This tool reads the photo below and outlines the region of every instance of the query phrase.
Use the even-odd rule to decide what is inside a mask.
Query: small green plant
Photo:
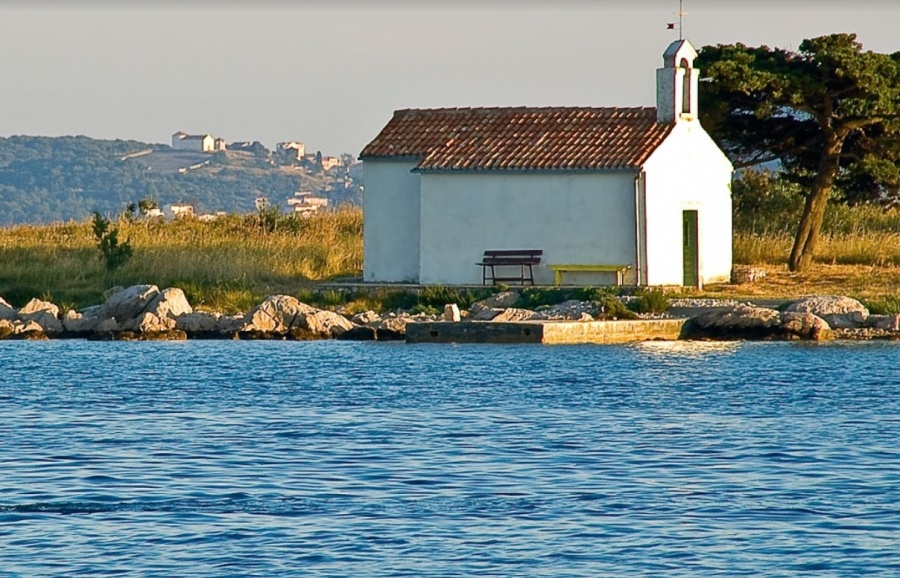
[[[551,306],[561,303],[569,298],[571,290],[556,288],[535,288],[533,287],[522,290],[515,305],[516,307],[526,309],[534,309],[541,306]]]
[[[602,318],[607,320],[614,319],[633,319],[637,318],[637,314],[629,309],[616,297],[612,295],[606,295],[600,302],[600,314]]]
[[[95,211],[93,214],[92,228],[94,236],[97,241],[97,246],[101,253],[101,258],[104,262],[107,270],[112,271],[124,265],[133,255],[133,249],[128,239],[119,244],[118,237],[118,228],[111,227],[110,220],[102,216],[99,212]]]
[[[629,304],[631,309],[638,313],[647,314],[658,314],[663,313],[669,309],[671,302],[666,292],[659,288],[647,289],[642,288],[636,294],[636,299]]]
[[[257,210],[257,214],[255,217],[256,224],[263,233],[275,233],[282,218],[280,207],[269,203],[268,199],[262,197],[258,197],[255,202]]]

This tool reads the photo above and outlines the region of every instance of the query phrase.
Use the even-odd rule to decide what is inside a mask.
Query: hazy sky
[[[661,54],[678,33],[665,29],[678,7],[678,0],[464,0],[435,2],[426,0],[240,1],[188,0],[24,1],[0,0],[0,136],[82,134],[96,138],[121,138],[168,144],[172,132],[210,133],[228,140],[259,140],[270,147],[281,140],[300,140],[326,154],[358,153],[399,108],[455,106],[550,105],[612,106],[655,105],[655,69],[661,65]],[[685,0],[685,35],[696,45],[737,42],[794,48],[805,38],[836,32],[856,32],[866,48],[882,52],[900,51],[900,1],[779,0]]]

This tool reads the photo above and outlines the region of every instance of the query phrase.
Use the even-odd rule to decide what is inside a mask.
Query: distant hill
[[[122,212],[128,204],[151,198],[162,207],[174,203],[191,203],[199,213],[219,211],[243,213],[255,211],[255,198],[266,197],[270,203],[288,209],[286,202],[299,189],[329,198],[331,205],[361,202],[361,186],[343,166],[324,172],[315,165],[276,155],[262,149],[255,152],[226,151],[210,154],[175,151],[165,145],[119,140],[98,140],[85,137],[43,137],[16,136],[0,139],[0,225],[76,220],[85,219],[95,210],[112,215]]]

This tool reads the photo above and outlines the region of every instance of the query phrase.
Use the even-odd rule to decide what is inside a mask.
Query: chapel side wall
[[[364,248],[363,277],[366,282],[419,282],[420,208],[420,175],[411,171],[418,163],[410,161],[385,161],[366,159],[365,166],[363,205],[364,219],[363,234]]]
[[[683,121],[678,123],[664,143],[657,148],[645,164],[646,182],[646,265],[648,285],[683,285],[683,263],[682,212],[686,210],[698,210],[698,258],[701,284],[726,282],[730,279],[732,264],[732,215],[731,182],[733,170],[731,164],[697,121]]]
[[[555,276],[546,264],[631,264],[635,262],[634,171],[629,171],[564,174],[495,172],[463,173],[427,173],[422,175],[420,282],[427,284],[481,284],[482,268],[475,265],[487,249],[543,249],[542,264],[534,269],[536,284],[552,284]],[[566,275],[565,282],[584,285],[610,283],[614,278],[611,274],[595,274]]]

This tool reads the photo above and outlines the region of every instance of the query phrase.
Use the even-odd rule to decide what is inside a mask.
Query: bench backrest
[[[484,258],[512,258],[535,259],[539,259],[542,255],[543,250],[485,250],[484,254]]]

